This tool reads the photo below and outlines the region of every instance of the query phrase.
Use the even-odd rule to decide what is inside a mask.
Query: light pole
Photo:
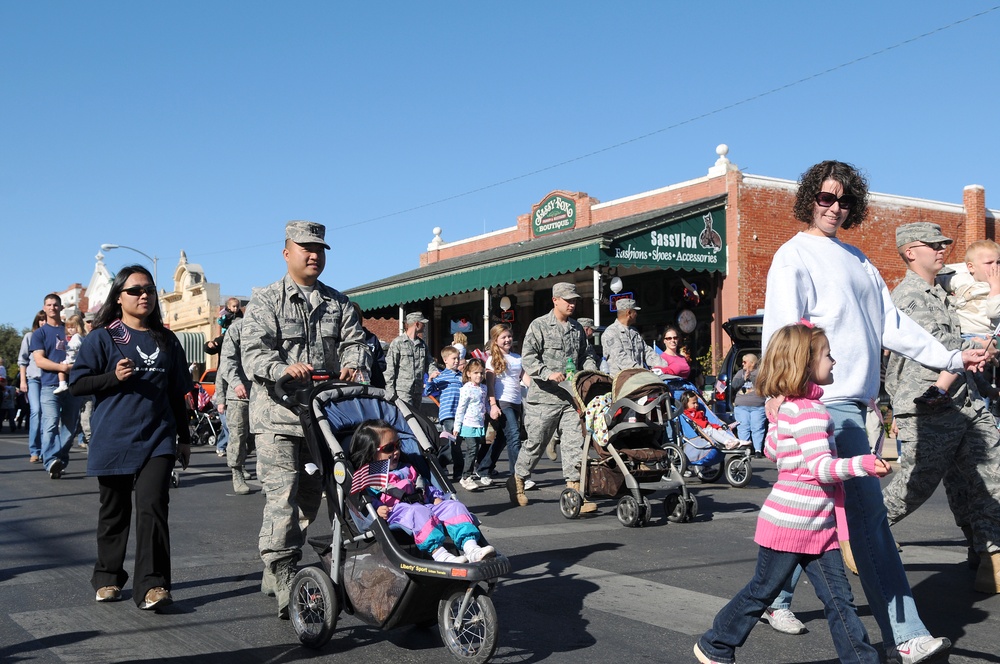
[[[123,245],[106,243],[101,245],[102,251],[107,251],[119,248],[129,249],[145,257],[151,261],[153,265],[153,277],[154,285],[155,283],[159,289],[159,285],[157,279],[157,266],[158,258],[149,256],[149,255],[135,248]]]

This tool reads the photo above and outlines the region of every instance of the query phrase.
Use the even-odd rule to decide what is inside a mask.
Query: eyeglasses
[[[947,247],[949,243],[945,242],[931,242],[929,243],[921,242],[913,246],[922,246],[930,248],[935,252],[942,251]]]
[[[379,447],[377,452],[384,454],[392,454],[399,450],[400,446],[398,442],[391,442],[386,444]]]
[[[151,284],[143,286],[135,286],[121,290],[122,292],[134,297],[139,297],[144,293],[148,295],[155,295],[156,289],[154,285]]]
[[[849,194],[845,194],[839,198],[834,194],[827,192],[818,192],[815,197],[815,202],[821,207],[831,207],[835,202],[838,203],[841,209],[849,210],[857,204],[857,197]]]
[[[677,336],[666,336],[662,339],[665,341],[673,340],[677,340],[680,338]]]

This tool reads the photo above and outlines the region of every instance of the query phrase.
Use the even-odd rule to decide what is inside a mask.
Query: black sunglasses
[[[378,449],[379,453],[388,454],[396,453],[395,452],[401,448],[398,442],[391,442],[386,444],[379,447]]]
[[[848,210],[854,207],[857,203],[857,197],[847,194],[840,197],[828,192],[818,192],[815,197],[815,202],[822,207],[831,207],[835,202],[839,204],[842,209]]]
[[[944,250],[947,247],[949,243],[945,242],[922,242],[916,246],[924,246],[930,248],[935,252]]]
[[[138,297],[145,293],[148,295],[155,295],[156,289],[154,285],[150,284],[145,286],[134,286],[120,291],[134,297]]]

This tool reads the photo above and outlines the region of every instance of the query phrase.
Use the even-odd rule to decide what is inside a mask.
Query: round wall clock
[[[682,332],[689,334],[693,332],[697,325],[697,319],[694,313],[688,309],[683,309],[678,313],[677,320],[679,326]]]

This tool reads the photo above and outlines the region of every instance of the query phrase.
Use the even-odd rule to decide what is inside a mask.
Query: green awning
[[[392,307],[423,300],[466,292],[479,290],[568,273],[601,265],[604,260],[599,240],[575,246],[555,248],[544,252],[521,256],[424,277],[360,292],[348,293],[353,301],[366,311],[387,307]]]
[[[198,363],[205,364],[205,359],[204,347],[205,341],[204,334],[200,332],[177,332],[176,335],[184,350],[186,357],[187,363]]]

